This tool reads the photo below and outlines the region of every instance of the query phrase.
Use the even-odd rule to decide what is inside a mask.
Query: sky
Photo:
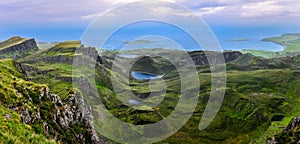
[[[58,41],[72,39],[79,39],[81,35],[90,24],[98,17],[110,10],[120,5],[137,1],[135,0],[58,0],[0,0],[0,40],[8,38],[14,35],[21,35],[24,37],[36,37],[40,41]],[[190,9],[196,14],[201,17],[211,26],[224,26],[228,25],[232,26],[259,27],[268,26],[291,27],[297,27],[300,23],[300,1],[296,0],[213,0],[163,0],[169,2],[175,2],[185,7]],[[159,15],[170,15],[174,14],[179,15],[186,16],[185,13],[167,6],[168,5],[162,5],[153,10]],[[129,11],[134,11],[138,13],[139,9],[132,8],[134,9],[126,9]]]

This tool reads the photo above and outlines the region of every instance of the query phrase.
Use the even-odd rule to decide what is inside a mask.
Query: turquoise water
[[[162,76],[161,75],[157,75],[141,72],[139,72],[133,71],[131,74],[133,78],[140,80],[150,80],[162,78]]]
[[[145,22],[135,23],[122,28],[114,33],[107,41],[102,47],[106,49],[121,49],[126,46],[128,48],[134,49],[141,48],[171,48],[169,42],[165,41],[161,39],[146,39],[141,37],[152,35],[160,36],[168,38],[174,40],[186,50],[201,50],[201,47],[194,40],[190,35],[183,30],[177,27],[163,23]],[[288,27],[285,28],[281,27],[253,27],[255,26],[250,27],[242,26],[238,27],[234,26],[213,26],[210,27],[212,31],[215,35],[220,44],[222,50],[235,50],[252,49],[274,51],[279,51],[283,49],[283,46],[269,42],[260,41],[264,38],[275,36],[279,36],[286,33],[296,33],[300,32],[300,29]],[[128,41],[132,41],[136,39],[141,40],[147,41],[143,43],[128,43]]]
[[[300,26],[290,26],[289,24],[283,25],[258,26],[252,25],[226,26],[220,25],[209,25],[218,40],[223,50],[231,50],[254,49],[274,51],[282,50],[282,46],[268,42],[263,42],[260,40],[266,37],[277,36],[287,33],[300,33]],[[105,45],[101,46],[94,46],[97,47],[107,49],[120,49],[126,45],[126,42],[130,41],[142,36],[153,35],[157,35],[170,38],[174,40],[187,50],[197,50],[201,49],[190,37],[179,28],[161,23],[142,22],[140,23],[136,23],[120,29],[109,39]],[[0,30],[1,33],[0,40],[4,40],[16,35],[24,37],[34,38],[38,41],[53,42],[71,40],[79,40],[87,27],[86,25],[73,26],[67,25],[68,26],[54,25],[49,26],[41,25],[37,26],[25,25],[20,26],[15,26],[13,25]],[[168,43],[158,40],[154,40],[150,43],[138,44],[134,43],[128,44],[133,48],[142,48],[168,47]],[[246,41],[230,41],[238,39],[249,39]]]

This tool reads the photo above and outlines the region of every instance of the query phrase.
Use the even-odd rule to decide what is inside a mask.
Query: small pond
[[[128,101],[129,104],[138,105],[141,103],[140,101],[131,99]]]
[[[132,71],[131,74],[133,78],[140,80],[149,80],[158,79],[164,77],[162,75],[158,75],[142,72]]]

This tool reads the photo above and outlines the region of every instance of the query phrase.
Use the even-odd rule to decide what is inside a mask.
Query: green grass
[[[292,117],[299,115],[300,105],[300,100],[297,96],[300,91],[300,72],[295,66],[293,70],[282,65],[283,61],[292,61],[296,67],[297,59],[290,58],[282,59],[274,59],[270,60],[259,57],[251,57],[251,59],[246,59],[246,63],[232,64],[228,64],[227,82],[226,93],[222,106],[217,116],[207,129],[199,131],[198,126],[208,100],[211,89],[211,76],[208,72],[208,67],[197,67],[201,71],[199,74],[201,84],[198,103],[197,107],[189,121],[174,135],[160,143],[246,143],[263,143],[270,137],[282,130],[282,127],[286,125]],[[168,89],[163,101],[156,108],[145,110],[135,110],[122,104],[118,99],[112,88],[110,81],[110,75],[116,73],[106,68],[96,66],[96,87],[101,98],[106,107],[112,114],[125,122],[135,124],[150,124],[160,121],[160,117],[167,117],[173,111],[177,104],[180,97],[180,80],[174,68],[169,66],[172,65],[162,58],[158,56],[151,60],[146,57],[134,66],[134,70],[142,70],[149,65],[142,65],[147,62],[160,73],[168,73],[165,78]],[[48,70],[47,74],[37,75],[30,75],[32,81],[38,84],[24,82],[21,78],[23,76],[12,68],[12,61],[3,61],[1,73],[7,73],[7,77],[12,76],[0,83],[3,87],[2,96],[0,90],[0,98],[4,99],[10,104],[19,103],[20,99],[15,95],[14,90],[9,84],[13,83],[16,76],[21,85],[19,89],[30,85],[42,87],[46,85],[50,87],[51,91],[58,94],[65,99],[73,88],[72,83],[67,80],[71,78],[72,74],[72,66],[66,63],[41,61],[29,64],[39,70]],[[46,56],[63,55],[68,54],[72,55],[73,48],[81,45],[75,42],[67,42],[58,45],[51,49],[39,51],[35,55],[37,59]],[[148,81],[130,80],[130,86],[124,86],[124,89],[132,90],[134,93],[143,95],[150,93],[149,85]],[[63,133],[63,138],[70,140],[71,134],[52,124],[53,130]],[[51,117],[51,112],[46,112],[53,106],[49,103],[42,103],[44,107],[43,112],[44,117]],[[281,121],[272,121],[272,118],[279,115],[285,118]],[[30,56],[20,61],[26,64],[28,59],[36,58],[34,56]],[[75,125],[73,131],[83,131],[79,125]],[[109,51],[108,57],[114,57],[116,51]],[[177,51],[171,54],[175,60],[181,58],[175,57]],[[41,131],[38,123],[34,131]],[[11,95],[3,92],[7,89],[11,91]],[[33,103],[40,103],[37,99]],[[31,107],[36,104],[28,104]],[[266,55],[271,54],[266,51]],[[152,72],[153,69],[147,69]],[[79,78],[84,75],[78,75]],[[91,71],[87,70],[87,74]],[[270,66],[272,63],[274,67]],[[159,51],[164,52],[164,50]]]
[[[243,54],[250,53],[254,55],[254,56],[268,58],[273,58],[279,55],[279,52],[276,53],[276,52],[267,51],[263,50],[252,50],[248,49],[250,50],[243,50],[241,51]]]
[[[24,124],[21,121],[19,114],[2,106],[0,106],[0,126],[1,124],[0,131],[0,143],[4,143],[27,144],[45,144],[56,143],[54,140],[50,140],[46,138],[43,134],[36,134],[34,130],[30,125]],[[3,117],[6,116],[8,117]]]
[[[284,49],[280,51],[274,52],[262,50],[243,50],[240,52],[245,53],[250,53],[254,55],[255,56],[257,56],[265,58],[270,58],[283,57],[287,56],[292,55],[295,53],[298,53],[300,50],[300,34],[285,34],[281,36],[272,37],[268,38],[265,38],[261,41],[270,42],[271,42],[284,46]]]
[[[283,34],[282,36],[272,37],[263,39],[263,41],[267,41],[274,42],[279,44],[283,44],[295,41],[300,39],[300,34]]]
[[[68,97],[69,91],[73,90],[72,80],[73,76],[72,77],[73,71],[72,64],[70,64],[71,60],[75,53],[76,48],[82,47],[80,41],[69,41],[65,42],[59,43],[52,47],[48,49],[43,49],[36,52],[28,56],[18,59],[18,62],[29,66],[35,69],[31,71],[27,71],[28,77],[34,82],[42,84],[47,84],[51,91],[59,95],[63,99]],[[64,56],[67,58],[67,62],[51,61],[43,60],[50,57],[54,57],[56,56]],[[76,74],[76,71],[73,72]],[[80,77],[80,75],[77,76]]]
[[[300,79],[299,71],[295,70],[287,70],[275,69],[273,70],[263,70],[240,72],[242,71],[229,71],[228,74],[226,93],[222,106],[217,116],[207,129],[199,132],[198,126],[207,101],[209,97],[210,85],[210,73],[200,73],[200,82],[201,84],[200,95],[197,107],[189,121],[176,134],[160,143],[236,143],[265,142],[271,136],[282,130],[282,127],[288,123],[289,119],[299,114],[299,106],[300,100],[297,96]],[[145,124],[157,122],[159,120],[157,116],[152,114],[151,111],[136,111],[121,104],[117,99],[114,93],[105,87],[98,85],[99,92],[101,97],[108,109],[117,117],[126,122],[136,124]],[[165,117],[169,115],[175,108],[180,97],[179,92],[179,79],[173,78],[166,81],[168,87],[168,91],[164,99],[159,105],[156,111],[160,113]],[[149,93],[148,82],[138,81],[131,81],[132,89],[137,93]],[[272,117],[276,115],[283,115],[285,118],[281,121],[271,121]]]
[[[57,44],[53,47],[51,48],[62,48],[66,49],[71,48],[77,48],[82,46],[81,42],[79,41],[64,41],[66,42],[62,42],[58,44]]]
[[[54,86],[54,88],[63,87],[60,90],[64,89],[69,94],[64,97],[68,97],[75,92],[70,88],[66,88],[62,86],[70,86],[64,82],[60,82],[50,81],[44,80],[45,84],[37,83],[33,82],[25,81],[23,75],[16,70],[15,66],[15,62],[12,60],[0,60],[0,75],[1,79],[0,84],[0,125],[4,126],[0,128],[0,135],[2,134],[0,141],[3,140],[13,143],[51,143],[50,139],[54,139],[55,138],[58,143],[68,143],[73,142],[75,135],[80,134],[87,136],[89,132],[86,128],[85,124],[79,123],[70,124],[69,128],[65,128],[58,123],[53,118],[58,109],[61,110],[65,110],[64,106],[53,102],[47,97],[39,98],[42,91],[46,89],[48,84]],[[31,118],[36,118],[30,125],[26,125],[21,122],[19,117],[16,116],[26,109],[28,109]],[[12,121],[3,121],[2,113],[7,113],[12,117]],[[43,123],[47,123],[49,128],[48,130],[48,134],[45,134]],[[15,108],[15,111],[11,111],[7,109],[8,107]],[[40,119],[34,114],[39,112],[41,119]],[[89,142],[92,141],[88,139],[83,142]],[[67,101],[63,101],[63,103],[67,103]],[[54,82],[52,84],[48,82]]]
[[[295,52],[299,52],[300,50],[300,34],[284,34],[284,35],[276,37],[272,37],[263,39],[263,41],[272,42],[282,45],[285,47],[283,51],[283,52],[288,53]]]
[[[10,110],[4,107],[14,107],[14,105],[21,105],[21,103],[28,101],[28,96],[32,96],[34,100],[34,95],[40,91],[37,91],[38,88],[46,87],[44,85],[40,85],[29,82],[25,82],[22,78],[22,75],[14,68],[14,64],[12,60],[0,60],[0,69],[1,77],[0,88],[1,86],[0,93],[1,104],[0,107],[0,126],[1,124],[0,133],[1,136],[0,143],[55,143],[49,140],[42,134],[36,133],[35,129],[28,125],[22,123],[19,115],[14,111]],[[29,108],[29,112],[34,110],[34,103],[26,103],[27,104],[22,106]],[[4,118],[5,114],[9,115],[9,119]],[[24,107],[20,107],[22,110]],[[33,101],[36,102],[38,101]]]
[[[285,47],[286,45],[285,52],[299,52],[300,50],[300,40],[296,40],[298,41],[294,41],[286,44]]]
[[[299,71],[269,70],[261,70],[257,71],[243,72],[235,71],[231,71],[228,73],[228,77],[226,93],[222,106],[217,116],[208,128],[203,131],[198,131],[197,128],[206,102],[208,97],[208,93],[200,93],[200,98],[199,103],[193,116],[183,128],[173,136],[166,140],[165,142],[174,142],[179,141],[185,143],[247,143],[255,141],[261,143],[266,142],[267,138],[276,134],[276,132],[281,131],[283,126],[287,124],[291,118],[299,115],[299,99],[297,96],[297,88],[299,85],[299,81],[297,78],[291,79]],[[272,122],[271,119],[276,114],[281,114],[286,117],[280,122]],[[208,88],[209,82],[202,79],[202,89],[206,87]],[[204,73],[199,75],[203,77],[209,79]],[[279,100],[284,100],[284,102],[278,101]]]
[[[294,71],[287,68],[282,61],[292,64],[296,64],[297,58],[281,58],[268,60],[260,57],[253,57],[245,61],[245,63],[233,64],[228,65],[228,75],[226,94],[221,108],[217,116],[207,129],[199,132],[198,127],[201,117],[206,105],[211,87],[211,78],[210,73],[205,73],[204,67],[198,69],[203,72],[199,74],[201,84],[198,105],[193,115],[188,122],[176,134],[160,143],[238,143],[263,143],[282,129],[289,122],[291,118],[299,115],[299,109],[300,99],[296,96],[300,92],[298,89],[300,81],[298,66],[292,67]],[[176,75],[173,77],[169,77],[166,81],[168,90],[164,100],[160,103],[158,111],[165,117],[169,115],[174,109],[180,97],[180,81]],[[119,118],[130,123],[136,123],[138,120],[131,117],[133,116],[126,113],[131,110],[117,102],[119,104],[109,105],[110,102],[115,103],[117,100],[112,92],[111,96],[105,97],[105,101],[111,111]],[[130,84],[133,91],[140,94],[149,93],[148,82],[132,80]],[[281,121],[271,120],[278,115],[285,117]],[[157,58],[152,61],[159,64],[164,61]],[[273,53],[266,52],[265,54],[271,58]],[[103,86],[98,89],[103,91]],[[139,114],[148,113],[146,111]],[[236,66],[234,69],[232,65]]]

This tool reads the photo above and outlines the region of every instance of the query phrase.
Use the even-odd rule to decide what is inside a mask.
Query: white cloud
[[[240,15],[243,17],[260,17],[277,16],[281,16],[285,9],[287,9],[287,7],[285,6],[277,5],[277,2],[275,1],[263,1],[265,2],[252,3],[248,5],[243,5],[241,8],[241,9],[243,13]]]
[[[107,2],[113,4],[114,5],[124,3],[129,3],[139,1],[144,1],[142,0],[106,0]],[[174,0],[161,0],[159,1],[170,2],[177,2]],[[151,0],[154,1],[156,0]]]
[[[197,11],[197,14],[200,16],[209,15],[217,13],[227,8],[225,6],[221,6],[219,7],[208,7],[202,8]]]
[[[51,0],[26,0],[28,1],[20,0],[0,0],[0,18],[1,22],[30,22],[34,23],[43,21],[45,22],[49,21],[82,22],[89,22],[106,12],[109,9],[121,4],[138,1],[140,0],[75,0],[71,1],[67,0],[60,0],[59,2]],[[300,1],[296,0],[267,0],[263,1],[259,0],[195,0],[163,0],[167,2],[177,2],[182,5],[192,9],[197,14],[206,18],[215,19],[225,18],[237,20],[240,19],[271,19],[280,21],[281,19],[292,20],[300,20]],[[152,10],[156,14],[164,16],[169,15],[173,15],[189,17],[191,14],[162,5]],[[139,10],[143,10],[146,8],[134,8],[122,11],[125,13],[128,11],[135,11],[139,15]],[[115,16],[113,13],[107,16]]]
[[[206,19],[219,23],[233,23],[256,24],[300,24],[300,1],[290,0],[267,0],[263,1],[259,0],[252,0],[247,2],[243,1],[236,1],[232,3],[228,1],[223,1],[223,6],[220,1],[219,5],[208,7],[200,8],[195,11]]]

